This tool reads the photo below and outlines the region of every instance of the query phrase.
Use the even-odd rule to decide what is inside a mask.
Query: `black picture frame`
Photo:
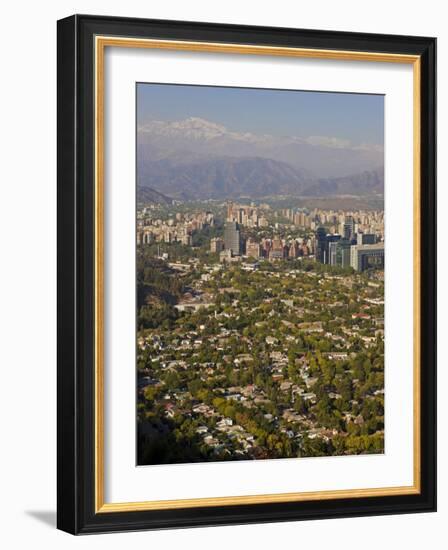
[[[57,527],[72,534],[300,520],[436,511],[436,170],[436,38],[261,27],[77,15],[58,21],[58,128],[58,355],[57,414],[58,418]],[[425,242],[421,249],[421,409],[420,424],[421,490],[419,494],[271,503],[196,508],[95,513],[95,474],[94,307],[95,214],[94,167],[94,38],[99,35],[238,44],[415,55],[421,58],[421,190],[421,231]]]

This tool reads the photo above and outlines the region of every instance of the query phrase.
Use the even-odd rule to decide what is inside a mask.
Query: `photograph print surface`
[[[384,454],[384,99],[382,95],[140,83],[136,86],[136,184],[137,196],[136,219],[137,368],[136,385],[137,465],[371,454]]]

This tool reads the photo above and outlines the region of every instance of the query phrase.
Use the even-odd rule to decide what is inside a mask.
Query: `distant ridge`
[[[241,158],[228,157],[224,158],[211,158],[189,163],[182,163],[172,162],[167,159],[151,163],[139,176],[138,183],[142,188],[161,189],[174,198],[182,200],[236,198],[245,196],[260,197],[277,194],[299,195],[305,185],[310,185],[310,180],[297,169],[286,163],[270,159],[255,157]]]
[[[138,201],[172,205],[173,199],[181,200],[234,199],[245,197],[261,198],[275,195],[282,196],[308,196],[319,197],[343,195],[365,196],[370,195],[381,195],[384,191],[384,178],[382,169],[367,171],[343,177],[319,179],[313,178],[287,163],[259,157],[239,158],[228,157],[205,159],[190,163],[180,163],[165,159],[151,163],[138,177]],[[162,194],[162,190],[170,195]]]
[[[350,195],[356,196],[381,195],[384,191],[383,147],[379,145],[353,144],[348,140],[329,136],[279,136],[232,131],[220,124],[197,117],[190,117],[184,120],[170,121],[150,121],[138,127],[137,140],[137,184],[139,189],[139,200],[163,204],[171,204],[173,200],[236,199],[246,197],[260,198],[272,196],[315,197]]]
[[[349,175],[344,177],[319,179],[317,183],[313,183],[310,187],[304,189],[302,194],[305,196],[319,196],[352,195],[359,196],[384,194],[384,170],[379,168],[375,170],[364,171],[358,174]]]
[[[173,199],[152,188],[138,185],[137,188],[137,201],[141,203],[153,203],[158,204],[169,205],[173,204]]]
[[[290,135],[286,136],[271,135],[264,133],[242,132],[233,131],[218,123],[197,117],[190,117],[184,120],[168,121],[147,121],[139,125],[137,131],[137,149],[138,172],[147,172],[153,162],[167,160],[185,164],[195,163],[201,159],[234,158],[261,158],[284,162],[303,173],[316,178],[335,178],[375,169],[384,163],[384,150],[381,144],[352,143],[348,140],[339,137],[316,135],[307,137]]]

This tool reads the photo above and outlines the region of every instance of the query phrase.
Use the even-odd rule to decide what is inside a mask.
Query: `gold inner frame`
[[[421,490],[421,461],[420,452],[421,436],[420,413],[421,400],[420,377],[420,257],[421,235],[420,198],[420,158],[421,154],[420,135],[421,104],[420,95],[421,79],[420,56],[382,53],[262,46],[234,44],[96,36],[94,49],[95,59],[95,276],[95,356],[94,360],[95,384],[95,513],[189,508],[214,506],[309,501],[382,496],[419,494]],[[260,55],[322,59],[398,63],[412,64],[413,68],[413,208],[414,233],[413,296],[414,303],[413,384],[413,484],[408,486],[252,495],[134,502],[108,503],[104,502],[104,56],[106,47],[143,48],[150,49]]]

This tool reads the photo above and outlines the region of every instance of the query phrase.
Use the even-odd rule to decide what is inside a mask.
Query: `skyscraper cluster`
[[[247,206],[238,204],[228,200],[226,207],[226,222],[234,222],[240,225],[248,227],[267,227],[268,222],[262,211],[263,209],[254,205]]]
[[[316,260],[322,263],[335,266],[346,267],[350,266],[357,271],[364,271],[370,268],[384,268],[384,242],[377,242],[376,234],[363,233],[359,232],[355,234],[353,219],[348,219],[343,225],[343,235],[327,233],[324,227],[320,226],[316,232]]]

